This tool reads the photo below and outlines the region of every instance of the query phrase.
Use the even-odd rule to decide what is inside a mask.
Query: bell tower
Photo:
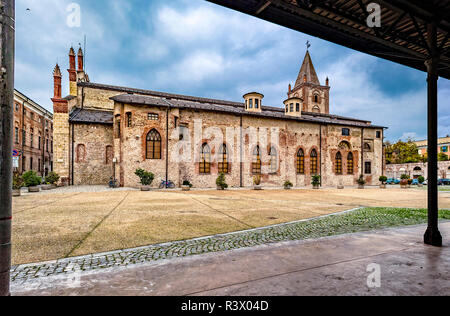
[[[294,86],[289,85],[288,95],[288,99],[296,98],[302,100],[301,111],[306,112],[329,114],[329,79],[327,78],[325,87],[321,85],[315,70],[309,51],[307,49],[301,68]]]

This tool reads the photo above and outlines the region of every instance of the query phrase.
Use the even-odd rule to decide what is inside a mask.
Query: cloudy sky
[[[306,50],[305,44],[308,39],[312,44],[310,52],[322,85],[328,75],[331,87],[330,111],[335,114],[371,120],[376,124],[389,127],[386,137],[390,140],[411,137],[417,139],[426,139],[426,74],[396,64],[363,54],[220,7],[202,0],[77,0],[17,0],[16,5],[16,88],[51,111],[51,97],[53,92],[52,71],[57,61],[63,70],[68,68],[68,50],[72,44],[76,50],[87,35],[86,68],[92,82],[117,85],[235,101],[241,101],[244,93],[251,91],[259,91],[265,95],[264,105],[282,106],[289,83],[294,83]],[[439,136],[450,134],[450,80],[439,79]],[[81,12],[81,27],[72,27],[67,21],[72,3],[80,4]],[[63,77],[64,94],[68,94],[68,74],[64,70]]]

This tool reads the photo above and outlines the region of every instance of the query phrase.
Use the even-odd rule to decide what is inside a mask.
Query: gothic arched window
[[[156,129],[152,129],[147,135],[146,142],[146,159],[161,159],[161,136],[157,130]]]
[[[219,173],[223,173],[225,174],[229,173],[229,166],[228,153],[226,144],[223,144],[220,149],[219,154],[219,159],[218,168]]]
[[[354,160],[353,155],[351,152],[348,154],[347,161],[347,173],[349,174],[353,174],[354,172]]]
[[[313,175],[317,175],[318,173],[318,157],[317,152],[314,148],[311,152],[310,157],[310,166],[311,174]]]
[[[254,174],[261,174],[261,158],[259,145],[258,147],[257,145],[253,152],[252,172]]]
[[[278,157],[277,150],[274,148],[276,147],[272,147],[271,146],[269,155],[270,157],[270,173],[276,173],[278,170]]]
[[[76,161],[77,163],[81,163],[85,162],[86,153],[86,149],[84,144],[78,144],[77,147],[76,152],[77,156],[76,157]]]
[[[342,174],[342,156],[340,152],[337,152],[335,159],[335,173],[339,175]]]
[[[299,149],[299,150],[297,153],[296,168],[297,174],[304,174],[305,172],[305,160],[304,151],[301,149]]]
[[[202,174],[209,174],[211,171],[211,151],[209,145],[206,143],[204,143],[201,148],[201,154],[200,161],[199,172]]]

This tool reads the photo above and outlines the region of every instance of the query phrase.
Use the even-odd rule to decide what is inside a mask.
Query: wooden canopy
[[[440,76],[450,80],[450,0],[300,0],[206,0],[310,35],[362,52],[414,68],[422,71],[426,71],[425,61],[435,54],[427,36],[428,24],[434,23],[437,30],[437,51],[440,56],[438,68]],[[379,4],[381,11],[381,27],[369,27],[367,21],[370,14],[367,7],[372,3]]]

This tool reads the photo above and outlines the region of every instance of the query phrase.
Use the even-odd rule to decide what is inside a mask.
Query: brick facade
[[[110,177],[115,176],[121,186],[134,187],[139,185],[135,170],[141,168],[155,173],[154,187],[167,177],[179,186],[187,179],[196,187],[214,187],[219,173],[219,153],[224,143],[227,152],[228,170],[226,181],[232,187],[253,186],[253,163],[257,146],[260,152],[262,184],[266,186],[281,186],[288,179],[297,187],[310,186],[313,160],[317,166],[317,174],[322,175],[322,185],[354,185],[360,174],[364,175],[369,184],[377,184],[379,176],[383,174],[383,127],[372,126],[370,122],[329,115],[329,86],[320,86],[308,52],[298,78],[306,73],[306,82],[298,79],[295,88],[288,91],[288,97],[302,102],[301,111],[292,116],[284,112],[284,108],[262,107],[249,109],[249,104],[182,96],[158,92],[94,84],[90,83],[87,75],[79,69],[83,74],[77,81],[77,94],[67,100],[67,112],[55,119],[55,139],[61,161],[58,165],[59,172],[69,179],[69,184],[107,184]],[[201,173],[200,158],[203,144],[208,144],[211,158],[208,173]],[[297,154],[300,148],[304,151],[304,173],[297,173]],[[342,157],[343,174],[336,174],[336,156],[339,151]],[[160,148],[160,155],[155,160],[147,155],[148,148]],[[149,147],[147,140],[152,130],[159,140],[154,147]],[[349,174],[348,159],[350,151],[353,156],[353,171]],[[254,95],[261,99],[254,103],[261,106],[262,94],[246,94],[247,99]],[[363,167],[370,162],[370,173],[366,174]],[[363,150],[367,142],[370,150]],[[61,107],[56,99],[55,108]],[[350,133],[343,133],[343,129],[348,129]],[[312,152],[316,152],[316,157],[311,157]]]
[[[23,173],[30,170],[36,171],[39,175],[44,176],[53,169],[53,151],[52,147],[53,141],[53,115],[42,107],[15,89],[14,94],[14,134],[13,149],[19,152],[20,155],[17,168],[13,168],[18,172]]]

